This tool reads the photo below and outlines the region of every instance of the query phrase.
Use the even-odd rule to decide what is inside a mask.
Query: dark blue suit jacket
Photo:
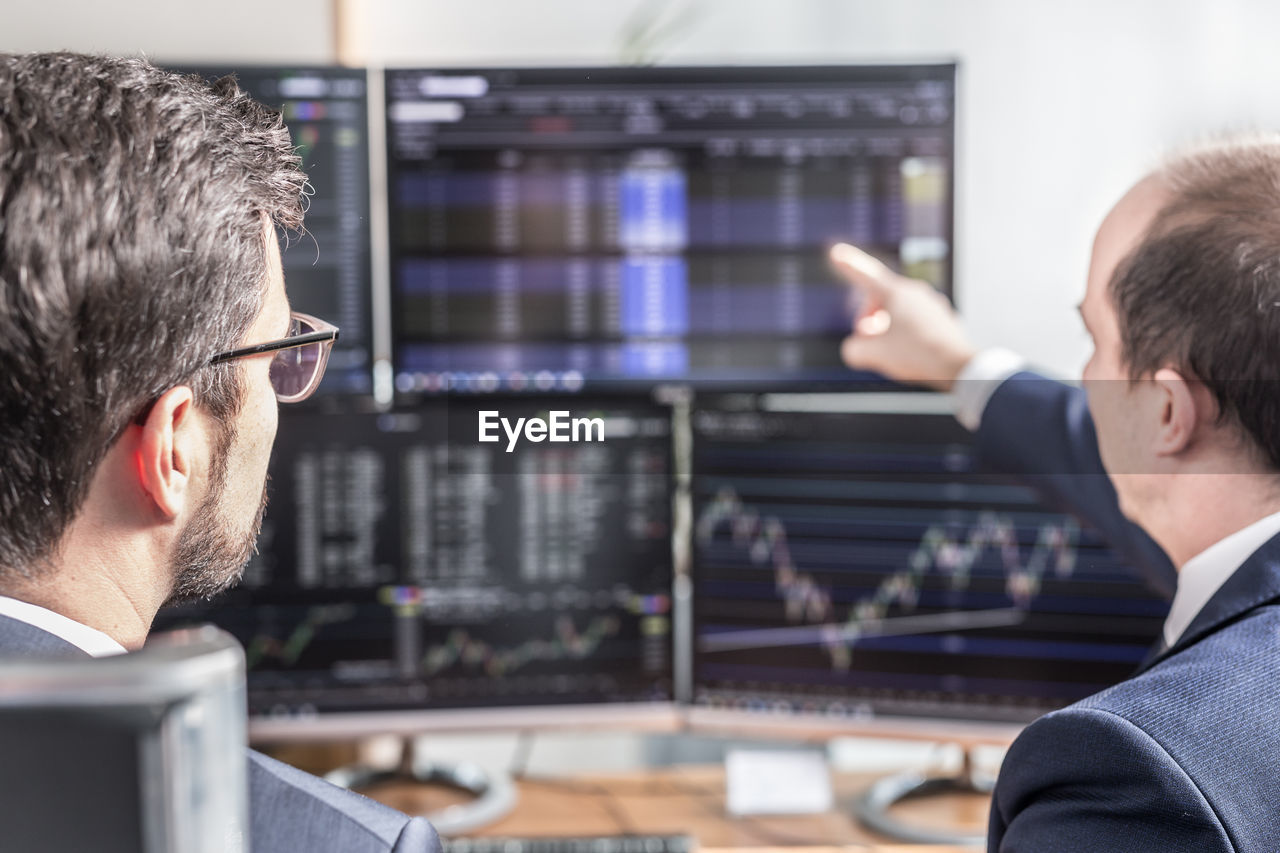
[[[1149,659],[1131,679],[1032,723],[1013,744],[1001,768],[992,805],[988,843],[990,851],[1170,853],[1185,851],[1280,851],[1280,630],[1280,536],[1253,553],[1208,602],[1174,646]],[[1037,481],[1051,498],[1094,523],[1157,587],[1168,590],[1175,576],[1167,558],[1144,533],[1124,519],[1099,461],[1094,431],[1081,390],[1021,373],[1000,386],[989,402],[977,437],[980,453],[1000,468]]]
[[[248,757],[249,823],[249,850],[267,853],[440,853],[440,842],[433,828],[424,818],[410,818],[365,797],[343,789],[251,750]],[[0,615],[0,654],[9,657],[40,657],[83,656],[87,653],[54,635],[20,621]]]

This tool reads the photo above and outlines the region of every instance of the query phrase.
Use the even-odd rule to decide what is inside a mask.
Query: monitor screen
[[[846,294],[826,265],[825,250],[836,241],[850,240],[951,295],[955,80],[954,65],[894,66],[387,70],[386,74],[389,217],[395,380],[400,392],[591,389],[662,383],[763,387],[840,384],[858,378],[840,365],[837,344],[851,326]]]
[[[1151,594],[1088,527],[1041,504],[1031,489],[977,471],[970,436],[950,415],[890,412],[825,413],[705,407],[693,412],[693,552],[695,637],[695,703],[701,707],[861,721],[884,715],[1023,722],[1129,677],[1158,634],[1169,603]]]
[[[170,610],[167,624],[210,620],[239,637],[247,652],[250,715],[292,725],[326,713],[498,708],[511,706],[670,702],[672,695],[671,413],[657,404],[574,398],[564,435],[585,424],[576,442],[521,438],[513,444],[494,415],[489,416],[500,441],[478,442],[480,411],[500,411],[510,426],[522,418],[556,424],[556,405],[547,398],[484,399],[483,406],[439,400],[382,414],[283,409],[271,467],[270,503],[255,556],[240,586],[213,603]]]
[[[372,308],[368,120],[366,70],[345,68],[276,68],[229,66],[179,66],[174,69],[213,79],[232,73],[242,89],[262,104],[282,112],[312,187],[305,218],[306,235],[284,235],[281,247],[287,288],[292,308],[324,319],[340,327],[340,337],[332,351],[319,395],[372,394]]]

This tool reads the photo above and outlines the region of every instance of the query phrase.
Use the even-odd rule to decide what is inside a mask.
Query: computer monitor
[[[181,608],[166,614],[165,624],[211,621],[239,638],[246,648],[251,735],[261,739],[348,736],[362,732],[605,723],[675,725],[672,676],[671,409],[648,402],[573,398],[572,405],[526,397],[435,401],[382,413],[283,410],[271,466],[270,503],[255,556],[240,586],[211,604]],[[545,440],[511,442],[496,419],[491,430],[500,441],[479,442],[481,411],[496,411],[512,425],[520,418],[539,418],[553,426]],[[560,430],[578,442],[553,442],[558,411],[572,411]]]
[[[211,79],[233,74],[242,89],[268,107],[281,111],[310,180],[311,189],[305,220],[306,236],[286,235],[281,247],[287,287],[293,308],[329,320],[340,328],[340,337],[333,350],[318,393],[320,398],[373,393],[372,267],[371,262],[369,110],[367,95],[367,72],[362,69],[324,67],[170,66],[176,69]]]
[[[1031,489],[978,471],[970,435],[945,412],[947,401],[932,395],[845,395],[830,402],[849,411],[803,411],[784,396],[743,398],[693,411],[694,721],[807,723],[836,730],[883,726],[944,736],[966,731],[961,721],[1017,725],[1129,677],[1158,634],[1169,604],[1153,594],[1087,526],[1045,507]]]
[[[951,295],[955,88],[954,64],[817,67],[448,69],[386,71],[390,281],[392,290],[394,379],[400,392],[609,389],[667,383],[760,388],[846,384],[858,378],[840,364],[837,343],[850,329],[846,293],[826,266],[825,251],[835,241],[850,240]]]

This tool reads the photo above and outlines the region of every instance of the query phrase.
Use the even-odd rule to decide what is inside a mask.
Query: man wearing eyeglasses
[[[316,390],[338,329],[289,309],[275,230],[300,228],[305,177],[282,122],[226,81],[211,86],[132,60],[49,54],[0,57],[0,655],[112,655],[142,646],[158,608],[169,601],[212,595],[236,583],[254,547],[265,505],[265,482],[279,404],[300,401]],[[432,827],[266,758],[250,754],[250,846],[261,851],[439,851]]]

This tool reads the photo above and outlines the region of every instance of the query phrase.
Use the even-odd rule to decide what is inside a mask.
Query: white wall
[[[334,8],[329,0],[105,0],[0,0],[0,51],[16,52],[58,50],[145,55],[156,60],[212,62],[223,60],[248,63],[326,63],[332,61],[334,46],[333,26]]]
[[[666,64],[826,62],[955,58],[962,63],[956,269],[958,300],[978,341],[1013,346],[1047,367],[1074,375],[1083,363],[1087,345],[1073,308],[1082,294],[1092,233],[1107,207],[1171,145],[1223,128],[1280,127],[1280,4],[1270,0],[696,0],[646,3],[674,19],[682,7],[691,7],[695,17],[663,44],[656,59]],[[392,64],[541,63],[588,64],[618,61],[626,21],[641,4],[635,0],[351,0],[366,16],[363,48],[371,60]]]
[[[1075,374],[1087,347],[1072,308],[1081,295],[1092,231],[1111,202],[1171,145],[1223,128],[1280,127],[1280,3],[1266,0],[669,0],[341,0],[353,21],[353,52],[384,64],[577,64],[617,62],[622,55],[623,31],[639,7],[674,20],[687,8],[692,15],[653,55],[663,63],[845,62],[955,58],[962,62],[957,271],[958,299],[979,342],[1011,345],[1048,367]],[[95,2],[91,0],[0,1],[0,50],[71,49],[137,52],[163,59],[320,62],[333,60],[334,3],[329,0],[264,0]]]

